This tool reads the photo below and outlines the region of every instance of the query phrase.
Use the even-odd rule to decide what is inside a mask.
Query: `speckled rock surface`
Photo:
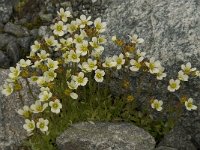
[[[160,146],[164,146],[171,147],[182,150],[182,149],[185,150],[196,150],[197,148],[196,146],[195,148],[195,143],[193,143],[192,138],[187,132],[184,128],[178,125],[171,131],[169,132],[159,144]]]
[[[18,94],[14,94],[8,97],[3,96],[0,91],[0,94],[0,140],[0,150],[4,150],[6,149],[13,150],[17,150],[19,145],[24,138],[26,137],[26,133],[22,126],[23,126],[24,122],[24,119],[19,116],[16,112],[19,108],[23,107],[22,101],[19,98]],[[28,93],[28,88],[25,86],[24,90],[20,93],[24,96],[25,102],[24,100],[24,104],[31,104],[32,102],[32,98]],[[0,69],[0,87],[2,86],[9,72],[9,70],[5,69]],[[23,85],[25,85],[25,83],[26,82],[22,81]]]
[[[67,150],[65,149],[72,150],[119,150],[153,150],[155,145],[155,142],[153,137],[142,129],[128,123],[101,123],[101,122],[93,124],[86,122],[81,123],[75,124],[64,132],[61,136],[57,138],[57,144],[59,149],[62,150]]]
[[[28,30],[26,28],[19,25],[16,25],[10,22],[8,22],[4,27],[4,31],[8,33],[12,34],[18,37],[28,36],[29,34]]]
[[[154,150],[178,150],[178,149],[170,147],[162,146],[159,147]]]
[[[114,34],[121,38],[128,39],[128,35],[135,33],[146,40],[139,48],[147,53],[149,57],[154,57],[157,59],[161,60],[163,66],[165,66],[168,74],[168,79],[177,77],[177,73],[180,69],[180,65],[187,62],[191,62],[192,65],[200,69],[200,27],[200,2],[195,0],[176,0],[172,1],[154,0],[107,0],[106,2],[108,6],[103,16],[104,20],[108,23],[106,35],[110,39]],[[163,145],[180,149],[182,144],[186,143],[186,148],[196,149],[200,148],[200,112],[200,85],[200,81],[191,79],[184,87],[183,93],[192,97],[198,107],[198,111],[190,112],[185,112],[176,128],[162,141]],[[166,91],[166,85],[158,85],[156,90],[157,92],[156,96],[163,100],[167,99],[170,94],[162,94],[157,91]],[[106,55],[111,55],[120,52],[112,43],[108,43],[106,50]],[[183,135],[191,138],[181,138]]]
[[[200,11],[200,3],[195,0],[174,0],[173,2],[169,1],[157,0],[108,0],[109,5],[103,17],[108,23],[107,30],[107,36],[110,37],[113,35],[117,35],[124,38],[129,38],[126,36],[135,33],[141,37],[145,39],[145,43],[142,45],[141,49],[151,56],[153,56],[158,59],[162,61],[165,65],[171,65],[175,64],[180,61],[190,61],[194,64],[200,66],[199,62],[200,52]],[[108,53],[115,53],[115,48],[111,49],[107,49]]]

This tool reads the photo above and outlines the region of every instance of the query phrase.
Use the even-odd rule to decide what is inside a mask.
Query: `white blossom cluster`
[[[44,133],[48,133],[49,120],[44,118],[36,114],[40,114],[49,109],[53,114],[58,114],[61,112],[63,107],[61,99],[53,96],[53,91],[49,85],[56,84],[55,80],[61,75],[65,78],[66,88],[65,94],[68,94],[69,98],[76,99],[80,98],[77,91],[79,87],[83,87],[87,85],[91,76],[98,83],[103,82],[106,75],[106,71],[110,69],[117,71],[124,68],[124,69],[128,68],[131,73],[147,69],[149,73],[155,75],[158,80],[163,80],[166,76],[165,70],[159,61],[152,58],[149,59],[145,58],[146,53],[139,50],[135,52],[123,52],[117,55],[109,56],[104,59],[101,58],[104,48],[103,44],[107,42],[106,38],[102,34],[106,29],[106,23],[102,21],[100,17],[91,22],[91,16],[87,17],[83,15],[76,19],[74,19],[71,13],[62,8],[56,13],[58,14],[57,21],[51,26],[52,32],[52,36],[44,36],[42,40],[35,41],[31,48],[30,54],[27,60],[22,59],[17,63],[16,67],[11,67],[8,78],[2,88],[2,93],[6,96],[12,95],[12,93],[21,89],[20,79],[22,78],[27,79],[28,83],[38,86],[40,90],[38,97],[36,97],[35,103],[29,106],[25,106],[17,111],[18,113],[25,118],[25,123],[23,127],[30,135],[37,129]],[[195,72],[196,68],[191,68],[191,64],[190,63],[181,66],[183,71],[179,71],[177,80],[171,79],[168,88],[169,91],[173,92],[180,88],[180,81],[188,81],[188,78],[191,72]],[[151,104],[151,108],[161,111],[162,109],[163,101],[155,99]],[[133,36],[129,36],[131,44],[139,44],[145,42],[135,34]],[[193,105],[193,101],[190,97],[185,103],[186,108],[189,110],[196,109],[196,105]],[[54,53],[59,53],[61,57],[57,58],[52,57]],[[113,36],[111,41],[117,42],[117,37]],[[200,76],[197,70],[194,75]]]

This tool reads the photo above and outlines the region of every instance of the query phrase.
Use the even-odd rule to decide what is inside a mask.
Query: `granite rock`
[[[3,53],[5,52],[0,51],[0,68],[8,68],[10,65],[10,61],[8,57]],[[1,105],[0,104],[0,106],[1,106]]]
[[[6,50],[8,57],[9,55],[9,57],[11,61],[11,65],[15,65],[20,59],[20,57],[22,54],[20,52],[20,48],[18,43],[16,42],[10,42],[7,47],[7,52]]]
[[[171,1],[155,0],[108,0],[103,2],[108,5],[106,12],[102,15],[104,19],[107,23],[107,32],[106,34],[109,39],[111,36],[116,35],[119,37],[128,39],[128,35],[136,33],[141,37],[145,39],[145,43],[140,47],[142,51],[146,51],[149,56],[153,56],[157,59],[161,60],[163,64],[171,66],[180,62],[184,62],[191,61],[191,63],[200,67],[199,59],[200,55],[200,32],[199,28],[200,22],[200,3],[195,0],[176,0],[172,2]],[[107,54],[111,54],[118,53],[117,49],[110,43],[107,50]]]
[[[113,35],[128,40],[128,35],[137,34],[146,41],[138,47],[138,48],[147,53],[147,57],[154,57],[160,60],[162,64],[166,68],[168,76],[166,80],[177,77],[177,73],[180,69],[180,65],[191,61],[192,65],[200,69],[200,27],[199,29],[200,21],[200,3],[195,0],[176,0],[172,2],[171,1],[155,0],[107,0],[102,3],[108,6],[103,16],[103,20],[107,22],[107,28],[106,35],[110,40]],[[198,106],[198,110],[192,112],[184,111],[184,115],[180,119],[180,124],[166,137],[162,143],[167,140],[165,145],[179,149],[183,144],[186,148],[195,149],[200,148],[199,135],[200,137],[200,119],[199,121],[200,113],[200,87],[199,80],[191,79],[185,86],[185,88],[182,92],[195,100],[195,104]],[[110,41],[106,46],[105,51],[105,55],[111,55],[120,53],[120,50]],[[162,95],[157,92],[156,97],[166,99],[169,95]],[[159,91],[166,91],[166,84],[165,87],[158,85]],[[190,139],[185,139],[181,137],[190,137]]]
[[[187,132],[181,125],[177,125],[176,127],[172,129],[172,131],[166,135],[165,136],[163,140],[159,143],[159,146],[164,146],[171,147],[182,150],[182,149],[185,150],[196,150],[197,148],[192,141],[192,138]]]
[[[0,34],[0,49],[4,51],[6,50],[6,47],[9,42],[12,42],[16,40],[17,39],[13,36],[6,33],[2,34]]]
[[[24,120],[21,116],[16,113],[17,110],[21,108],[25,105],[29,105],[33,103],[33,99],[29,93],[28,88],[24,80],[21,80],[22,84],[24,88],[21,92],[21,96],[22,95],[24,99],[22,102],[19,98],[19,97],[18,93],[13,93],[11,96],[7,97],[3,96],[1,92],[0,93],[0,141],[0,150],[18,150],[19,146],[23,139],[24,139],[28,136],[23,128]],[[2,86],[7,78],[9,71],[8,69],[0,69],[0,87]],[[36,88],[33,90],[36,91]]]
[[[20,26],[22,25],[17,25],[10,22],[8,22],[4,27],[4,31],[8,33],[12,34],[18,37],[28,36],[29,35],[29,31],[24,27]]]
[[[97,122],[93,124],[87,122],[83,122],[83,123],[74,124],[58,137],[56,142],[60,150],[66,150],[64,149],[73,150],[107,150],[150,150],[154,149],[155,143],[155,141],[153,137],[142,129],[137,127],[132,124],[126,123],[107,123]]]
[[[158,147],[154,150],[178,150],[178,149],[170,147],[162,146]]]
[[[12,8],[14,8],[12,6],[2,2],[0,2],[0,21],[1,23],[5,23],[8,22],[13,12]]]
[[[18,45],[19,44],[22,49],[24,49],[25,54],[28,54],[26,53],[30,52],[30,45],[33,40],[33,37],[21,37],[23,38],[18,38],[17,41]]]
[[[48,35],[48,31],[49,33],[48,28],[47,26],[41,26],[38,31],[38,35],[44,37],[42,36]]]
[[[40,19],[45,22],[51,22],[53,19],[53,15],[49,13],[50,14],[39,13]]]

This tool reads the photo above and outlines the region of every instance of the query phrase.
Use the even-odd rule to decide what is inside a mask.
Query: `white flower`
[[[48,68],[54,70],[56,70],[58,67],[58,61],[53,61],[52,59],[48,58],[47,65]]]
[[[23,106],[23,108],[18,110],[17,112],[18,114],[23,116],[27,118],[28,118],[31,112],[31,110],[28,106],[24,105],[26,106]]]
[[[186,74],[185,74],[182,70],[178,72],[178,79],[182,81],[188,81],[189,76]]]
[[[118,56],[114,55],[113,57],[114,61],[118,64],[116,64],[117,69],[121,69],[122,68],[122,64],[123,66],[125,62],[124,55],[122,53]]]
[[[86,77],[84,77],[84,73],[82,72],[78,72],[80,73],[76,76],[73,75],[72,78],[78,85],[85,86],[87,84],[88,80],[88,78]]]
[[[72,41],[76,44],[80,44],[83,43],[85,37],[84,34],[79,34],[81,35],[75,34],[74,37],[74,41]]]
[[[21,71],[19,66],[15,66],[17,67],[10,67],[10,72],[8,76],[10,76],[8,77],[14,80],[17,80],[19,76]]]
[[[76,82],[73,80],[70,81],[72,82],[67,82],[69,88],[73,90],[78,88],[78,86],[77,82]]]
[[[82,41],[84,42],[80,44],[76,44],[76,49],[77,53],[80,53],[82,57],[83,56],[87,55],[87,54],[89,50],[88,49],[88,41]]]
[[[56,78],[57,74],[58,73],[53,72],[55,71],[51,69],[45,72],[43,73],[45,74],[43,74],[46,82],[50,82],[54,80]]]
[[[150,58],[150,62],[145,62],[146,66],[149,68],[149,72],[152,74],[158,73],[159,71],[160,66],[161,68],[160,62],[157,60],[156,62],[154,58]]]
[[[91,56],[94,56],[92,57],[98,58],[102,55],[103,51],[104,50],[93,50],[91,54]]]
[[[48,131],[48,127],[49,121],[47,119],[39,118],[39,120],[36,125],[38,129],[39,129],[43,132],[44,132]]]
[[[197,106],[195,105],[193,105],[193,100],[194,99],[190,98],[186,101],[185,100],[185,105],[186,109],[190,111],[193,110],[197,110]]]
[[[163,107],[162,109],[163,101],[155,99],[154,99],[152,103],[151,102],[151,106],[152,108],[157,110],[158,111],[162,111]]]
[[[45,52],[47,51],[43,50],[39,53],[37,53],[37,54],[41,60],[46,60],[49,55],[50,54]]]
[[[86,25],[90,26],[91,25],[94,23],[91,21],[90,22],[91,16],[88,17],[88,19],[85,15],[81,15],[79,20],[78,18],[77,21],[80,26],[80,28],[85,28]]]
[[[106,67],[111,68],[116,66],[117,64],[118,63],[114,61],[112,57],[106,57],[105,62],[101,65],[104,67]]]
[[[51,109],[52,112],[57,114],[60,113],[60,109],[62,108],[62,105],[58,99],[57,99],[54,101],[49,102],[49,107],[50,105]]]
[[[38,77],[37,82],[37,83],[41,88],[46,82],[46,81],[45,77],[41,76],[42,77]]]
[[[36,61],[35,60],[34,65],[30,66],[33,68],[37,68],[41,65],[41,61]]]
[[[26,119],[25,121],[25,125],[24,123],[23,127],[26,131],[30,133],[31,132],[35,129],[35,124],[34,120],[32,120]]]
[[[133,58],[134,55],[132,54],[134,53],[126,52],[125,55],[127,58]]]
[[[143,57],[140,57],[137,61],[133,59],[130,60],[131,67],[130,68],[131,71],[136,72],[140,69],[142,65],[141,64],[142,60],[143,62]]]
[[[41,87],[40,90],[42,92],[46,91],[49,92],[50,92],[50,91],[49,87]]]
[[[71,38],[67,38],[67,40],[62,38],[61,40],[60,38],[60,42],[62,45],[64,50],[65,50],[73,44],[73,39]]]
[[[69,60],[68,56],[69,58],[69,53],[71,52],[67,51],[65,53],[64,52],[62,56],[64,59],[65,63],[67,63],[71,61],[72,60]]]
[[[71,94],[70,92],[70,97],[73,99],[77,99],[78,97],[78,95],[76,93],[72,92]]]
[[[192,68],[191,65],[191,64],[189,61],[186,65],[181,65],[181,68],[185,74],[190,74],[188,73],[192,72],[196,70],[196,68]]]
[[[2,90],[1,93],[6,96],[8,96],[12,94],[14,90],[13,85],[14,84],[8,83],[10,84],[6,83],[2,86]]]
[[[53,33],[58,36],[63,36],[65,33],[67,29],[67,26],[62,23],[64,22],[60,21],[57,23],[54,24],[56,25],[51,26],[51,29],[54,30]]]
[[[52,93],[47,91],[44,91],[40,93],[39,96],[39,101],[47,101],[52,97]]]
[[[44,103],[43,106],[41,102],[37,100],[34,105],[33,103],[30,107],[33,112],[34,113],[38,113],[42,112],[48,107],[48,103]]]
[[[81,71],[85,73],[90,72],[93,70],[88,70],[89,66],[88,68],[88,63],[87,62],[83,62],[81,66],[81,64],[78,64],[78,66],[81,70]]]
[[[196,71],[195,74],[195,76],[200,77],[200,71]]]
[[[69,61],[77,63],[80,62],[80,53],[77,53],[72,50],[71,49],[68,55],[68,59]]]
[[[78,23],[76,21],[72,21],[71,24],[68,24],[67,27],[68,32],[72,34],[73,33],[78,29]]]
[[[31,51],[28,57],[27,55],[26,58],[32,58],[36,56],[35,53],[36,52]]]
[[[70,19],[72,16],[70,11],[66,11],[62,8],[60,8],[60,11],[57,11],[58,16],[59,15],[63,22],[67,22],[69,17]]]
[[[179,89],[180,87],[180,80],[176,79],[178,80],[170,79],[168,89],[170,92],[173,92]]]
[[[32,76],[29,78],[29,82],[32,84],[36,83],[39,77],[37,76]]]
[[[45,41],[48,46],[56,46],[58,43],[57,39],[56,41],[54,37],[55,36],[51,36],[49,37],[45,37]]]
[[[112,36],[112,38],[111,38],[113,42],[117,40],[117,37],[116,36]]]
[[[105,37],[106,36],[102,36],[98,37],[98,43],[101,44],[105,44],[107,41]]]
[[[104,47],[102,45],[101,47],[98,41],[97,37],[93,37],[92,40],[92,42],[89,42],[90,44],[95,50],[100,51],[104,51]]]
[[[92,70],[96,70],[97,68],[97,60],[88,59],[88,61],[87,62],[83,62],[82,65],[82,67],[83,71],[87,72],[91,72]]]
[[[142,52],[138,49],[136,53],[138,57],[143,57],[147,54],[144,52]]]
[[[95,27],[98,32],[101,33],[105,31],[106,26],[106,22],[101,22],[101,18],[97,18],[96,20],[95,18],[94,25]]]
[[[94,78],[96,82],[103,82],[104,76],[105,76],[105,72],[103,70],[97,69],[95,72],[95,77]]]
[[[37,41],[34,41],[34,45],[31,46],[32,53],[33,51],[34,53],[40,49],[41,48],[41,44]]]
[[[159,70],[159,71],[156,75],[157,80],[161,80],[168,75],[165,73],[164,72],[164,67],[160,67]]]
[[[139,39],[137,34],[133,34],[135,35],[129,36],[129,37],[132,43],[136,44],[139,43],[139,44],[144,42],[144,39],[140,38]]]
[[[31,61],[29,59],[25,61],[26,60],[22,59],[20,60],[18,65],[21,67],[26,67],[31,65]]]

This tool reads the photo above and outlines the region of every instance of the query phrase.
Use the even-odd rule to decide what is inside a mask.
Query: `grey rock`
[[[60,150],[66,150],[64,149],[73,150],[106,150],[104,149],[111,150],[150,150],[154,149],[155,143],[154,139],[151,135],[140,128],[128,123],[109,123],[97,122],[93,124],[86,122],[75,124],[58,137],[56,142]]]
[[[20,26],[22,25],[17,25],[10,22],[9,22],[5,25],[4,30],[5,32],[10,33],[18,37],[28,36],[29,34],[28,30],[24,27]]]
[[[167,1],[159,0],[103,0],[103,3],[108,6],[103,16],[103,20],[107,22],[107,28],[106,35],[110,40],[112,35],[116,35],[121,38],[128,40],[128,35],[137,34],[142,38],[144,38],[145,42],[137,47],[148,54],[148,57],[154,57],[157,59],[161,60],[162,65],[166,68],[168,75],[168,79],[177,77],[177,73],[180,69],[180,65],[187,62],[191,62],[192,65],[200,69],[200,30],[199,26],[200,24],[200,5],[199,1],[193,0],[188,1],[184,0]],[[191,150],[200,148],[199,136],[200,132],[200,92],[199,80],[194,80],[191,79],[183,93],[191,97],[195,100],[195,104],[199,107],[197,111],[189,112],[185,111],[183,116],[181,118],[181,124],[177,127],[165,137],[161,145],[172,147],[179,149],[186,149]],[[112,55],[120,52],[120,50],[111,42],[106,45],[105,51],[105,55]],[[164,99],[168,98],[168,95],[162,95],[157,93],[156,97],[164,97]],[[166,91],[166,87],[162,88],[164,84],[161,87],[159,84],[159,91]]]
[[[10,61],[8,57],[0,50],[0,68],[8,68],[10,65]],[[1,106],[1,105],[0,104],[0,106]]]
[[[11,65],[15,65],[20,59],[20,55],[23,55],[21,54],[20,53],[20,48],[18,43],[16,42],[10,42],[7,47],[7,54],[9,57],[11,61]]]
[[[178,150],[178,149],[170,147],[162,146],[158,147],[154,150]]]
[[[0,3],[0,21],[1,23],[5,23],[8,22],[12,14],[13,10],[11,9],[14,8],[10,5],[5,4],[7,3]]]
[[[116,35],[119,37],[128,39],[128,35],[135,33],[141,37],[145,39],[145,43],[140,47],[143,51],[146,51],[149,56],[153,56],[163,62],[163,64],[171,66],[179,61],[190,61],[194,64],[200,66],[199,60],[200,54],[200,32],[199,28],[200,22],[199,23],[200,17],[200,5],[198,1],[194,0],[176,0],[172,2],[171,1],[155,0],[126,0],[128,1],[120,0],[107,0],[106,2],[108,6],[103,19],[107,22],[107,35],[109,39],[111,36]],[[108,48],[107,53],[110,54],[116,53],[115,49]],[[112,43],[109,46],[113,47]]]
[[[47,35],[48,31],[48,27],[46,26],[41,26],[38,31],[38,35],[43,37],[43,36]]]
[[[68,2],[63,2],[59,5],[62,7],[66,7],[64,8],[71,7],[71,2],[67,1]]]
[[[171,147],[182,150],[182,149],[185,150],[196,150],[196,148],[192,142],[191,140],[191,136],[186,132],[184,128],[179,125],[177,125],[174,129],[173,128],[171,132],[166,135],[165,136],[161,142],[160,141],[159,146],[164,146]]]
[[[17,41],[21,48],[24,49],[25,53],[30,52],[30,44],[33,40],[33,37],[21,37],[23,38],[18,38]]]
[[[13,36],[8,34],[0,34],[0,49],[3,50],[7,50],[5,48],[9,42],[12,42],[16,40],[17,39]]]
[[[38,35],[38,31],[40,30],[36,29],[32,29],[30,32],[31,36],[33,36],[35,39]]]
[[[4,28],[4,26],[1,22],[0,24],[0,33],[3,32]]]
[[[45,22],[51,22],[53,19],[53,15],[52,14],[48,14],[40,13],[39,15],[41,20]]]
[[[0,150],[18,150],[18,148],[22,141],[24,139],[28,136],[23,128],[24,120],[21,116],[16,113],[17,110],[21,108],[25,105],[29,105],[33,103],[34,102],[28,91],[28,88],[24,80],[21,80],[23,87],[24,87],[21,93],[24,99],[22,102],[19,98],[19,97],[18,93],[13,93],[11,96],[7,97],[3,96],[0,91],[0,94],[0,120]],[[0,69],[0,87],[2,86],[7,78],[9,71],[8,69]],[[36,90],[36,88],[33,89]]]

